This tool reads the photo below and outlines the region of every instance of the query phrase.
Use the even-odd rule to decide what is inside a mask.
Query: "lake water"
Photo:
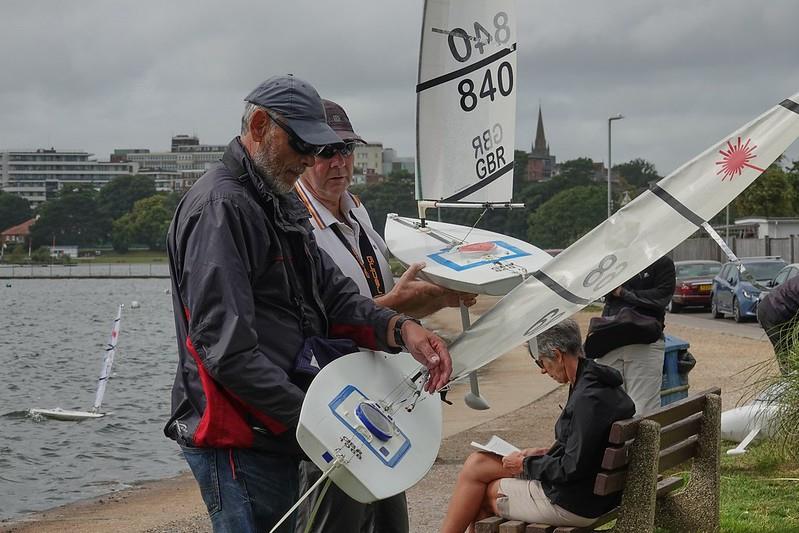
[[[0,520],[124,488],[140,480],[165,478],[187,469],[175,443],[163,436],[162,427],[169,415],[171,386],[177,362],[176,344],[168,279],[141,279],[89,280],[69,279],[61,280],[0,280],[0,487]],[[33,407],[90,410],[104,349],[119,302],[125,304],[116,361],[103,404],[104,418],[79,422],[67,422],[31,418],[26,411]],[[140,302],[138,310],[130,307],[133,300]]]

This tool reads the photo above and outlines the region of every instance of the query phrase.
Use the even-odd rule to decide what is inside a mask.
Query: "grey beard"
[[[252,157],[253,162],[256,169],[267,184],[278,194],[288,194],[293,188],[295,183],[287,183],[276,177],[280,172],[280,166],[272,155],[268,153],[268,149],[265,145],[264,150],[256,152]]]

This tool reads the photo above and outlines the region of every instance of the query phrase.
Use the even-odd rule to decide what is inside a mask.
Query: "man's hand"
[[[512,453],[502,458],[502,463],[503,467],[512,472],[514,475],[522,473],[523,469],[523,464],[525,456],[522,452],[512,452]]]
[[[468,308],[476,302],[476,295],[450,290],[426,281],[415,279],[419,272],[426,266],[423,262],[411,264],[389,293],[375,299],[376,303],[415,318],[421,318],[437,311],[445,307],[459,307],[462,301]]]
[[[449,381],[452,370],[451,358],[445,343],[441,338],[411,320],[408,320],[402,324],[401,333],[404,345],[415,359],[429,370],[429,378],[424,387],[425,391],[431,393],[440,389]]]

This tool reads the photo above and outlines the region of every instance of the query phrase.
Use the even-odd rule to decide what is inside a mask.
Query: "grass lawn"
[[[721,531],[730,533],[759,532],[799,532],[799,462],[784,459],[771,443],[766,442],[754,447],[744,455],[735,457],[726,455],[725,451],[735,445],[728,443],[722,443],[721,468]]]
[[[726,450],[735,447],[734,443],[722,442],[721,451],[721,478],[720,517],[722,533],[799,533],[799,463],[794,460],[787,460],[768,442],[755,446],[751,446],[746,454],[739,456],[727,456]],[[658,527],[655,533],[688,533],[686,532],[673,532]],[[682,474],[687,478],[687,472],[668,472],[669,475]],[[611,529],[612,523],[600,528]]]

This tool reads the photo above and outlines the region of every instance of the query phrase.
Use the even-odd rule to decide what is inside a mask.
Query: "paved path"
[[[710,331],[758,340],[767,339],[764,332],[757,321],[737,323],[731,318],[717,319],[713,319],[710,313],[704,313],[687,311],[678,314],[672,313],[666,315],[666,323]]]

